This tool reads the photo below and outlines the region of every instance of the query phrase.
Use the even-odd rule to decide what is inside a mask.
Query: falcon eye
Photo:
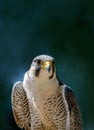
[[[37,65],[41,65],[42,64],[42,60],[38,59],[37,60],[33,61],[37,63]]]
[[[55,64],[55,60],[53,60],[52,63]]]

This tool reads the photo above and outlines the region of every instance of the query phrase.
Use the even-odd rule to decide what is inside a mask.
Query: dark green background
[[[14,83],[19,80],[23,80],[24,73],[27,71],[33,58],[40,54],[48,54],[56,58],[56,62],[58,75],[60,79],[72,88],[75,93],[81,109],[83,120],[83,124],[84,130],[94,130],[94,77],[94,18],[94,4],[93,0],[34,0],[0,0],[0,130],[20,130],[17,126],[14,121],[11,108],[11,90]]]

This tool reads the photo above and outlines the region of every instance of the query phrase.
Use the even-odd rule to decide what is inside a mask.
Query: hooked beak
[[[49,74],[52,69],[52,62],[50,61],[45,61],[43,65],[43,69],[47,70],[49,72]]]

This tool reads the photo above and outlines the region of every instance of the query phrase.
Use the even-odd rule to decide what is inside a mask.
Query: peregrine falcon
[[[82,130],[82,122],[80,110],[76,100],[76,98],[73,92],[70,87],[69,87],[58,79],[57,77],[55,65],[55,61],[53,57],[46,55],[39,55],[33,59],[30,69],[25,73],[24,78],[22,82],[20,81],[14,84],[12,91],[11,97],[12,107],[14,118],[18,126],[23,129],[28,130]]]

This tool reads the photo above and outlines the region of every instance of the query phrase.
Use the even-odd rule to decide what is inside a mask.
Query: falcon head
[[[40,78],[44,80],[45,79],[49,80],[48,79],[50,80],[51,78],[52,80],[55,75],[55,61],[53,57],[46,55],[41,55],[36,57],[35,57],[32,62],[30,69],[28,72],[29,77],[33,77],[35,79],[40,79]]]

